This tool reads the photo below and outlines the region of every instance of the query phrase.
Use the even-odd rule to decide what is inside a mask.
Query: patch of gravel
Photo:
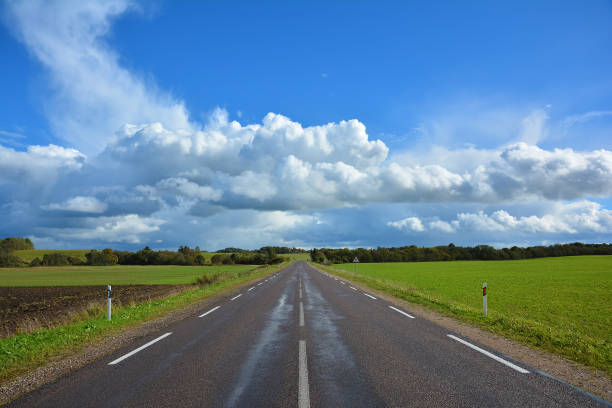
[[[350,280],[336,276],[363,290],[373,293],[388,302],[404,308],[410,312],[434,322],[439,325],[453,331],[529,365],[552,376],[571,384],[583,390],[596,395],[608,401],[612,401],[612,380],[603,372],[569,360],[556,354],[533,349],[527,346],[481,329],[470,326],[453,318],[443,315],[423,306],[397,298]],[[318,269],[323,273],[330,274],[325,271]]]
[[[148,321],[139,325],[105,337],[91,344],[80,350],[57,357],[44,366],[37,368],[10,381],[0,384],[0,406],[5,404],[24,394],[38,388],[67,374],[93,362],[136,340],[167,327],[171,324],[192,316],[199,312],[207,306],[235,295],[244,287],[265,278],[258,279],[249,281],[213,297],[201,301],[153,320]]]

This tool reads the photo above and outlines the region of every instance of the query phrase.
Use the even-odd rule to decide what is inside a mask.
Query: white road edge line
[[[260,282],[256,285],[259,286],[263,284],[263,282]]]
[[[390,308],[401,314],[402,314],[410,318],[414,319],[416,317],[407,313],[392,306],[389,306],[389,308]]]
[[[201,318],[211,313],[220,308],[220,306],[217,306],[212,309],[198,316],[200,318]]]
[[[300,300],[299,318],[299,326],[304,326],[304,315],[303,308],[303,304]]]
[[[526,370],[485,350],[482,349],[468,342],[453,335],[448,334],[447,336],[475,350],[482,353],[491,358],[519,372],[524,374],[528,374],[530,372]]]
[[[172,332],[168,332],[153,340],[124,355],[113,361],[107,364],[110,365],[114,365],[126,359],[140,351],[146,348],[159,341],[172,334]]]
[[[254,287],[252,287],[248,289],[247,292],[252,290],[256,288]]]
[[[307,365],[306,344],[305,340],[299,340],[299,367],[298,390],[298,408],[310,408],[309,390],[308,371]]]
[[[346,283],[344,281],[340,281],[340,283],[346,285]]]
[[[354,287],[350,286],[351,289],[356,291],[358,290]]]
[[[369,294],[365,293],[363,293],[364,295],[369,297],[375,300],[377,299],[377,298]]]
[[[242,294],[238,294],[238,295],[230,299],[230,301],[232,301],[240,297],[241,295],[242,297]]]

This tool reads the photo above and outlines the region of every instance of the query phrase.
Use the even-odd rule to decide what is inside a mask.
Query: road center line
[[[389,306],[389,308],[393,309],[393,310],[410,318],[414,319],[415,317],[403,311],[392,306]]]
[[[254,287],[252,287],[248,289],[247,292],[252,290],[256,288]]]
[[[230,301],[232,301],[240,297],[241,295],[242,297],[242,294],[238,294],[238,295],[230,299]]]
[[[453,335],[448,334],[447,336],[475,350],[486,355],[487,356],[515,370],[521,373],[526,374],[530,372],[526,370],[485,350],[474,345],[468,342]]]
[[[300,300],[299,318],[299,326],[304,326],[304,315],[303,308],[303,304]]]
[[[114,365],[124,360],[142,350],[163,339],[168,336],[172,334],[172,332],[169,332],[145,344],[115,360],[107,364],[110,365]]]
[[[308,371],[307,365],[306,344],[305,340],[299,340],[299,367],[298,390],[298,408],[310,408],[309,390]]]
[[[217,306],[212,309],[198,316],[200,318],[201,318],[211,313],[220,308],[220,306]]]
[[[364,295],[373,299],[376,300],[377,298],[369,294],[365,293],[363,293]]]

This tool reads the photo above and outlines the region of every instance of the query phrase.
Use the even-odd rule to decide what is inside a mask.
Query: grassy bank
[[[116,265],[112,266],[71,266],[27,268],[0,268],[0,286],[73,286],[96,285],[167,284],[190,284],[203,275],[212,275],[222,273],[230,273],[248,271],[257,267],[249,265],[199,266],[153,265]]]
[[[222,275],[223,280],[215,283],[184,292],[178,295],[150,302],[114,308],[112,321],[107,321],[103,311],[99,309],[90,311],[82,316],[82,320],[69,324],[51,329],[41,330],[31,333],[23,334],[0,340],[0,382],[4,382],[18,375],[45,364],[51,360],[73,352],[104,337],[146,321],[165,315],[172,311],[182,308],[240,285],[250,280],[268,275],[288,265],[285,263],[277,266],[254,269],[249,273],[234,267]]]
[[[604,371],[612,378],[612,311],[610,300],[612,296],[612,256],[583,256],[579,257],[548,258],[513,261],[477,261],[359,264],[355,273],[353,264],[335,265],[327,270],[403,299],[430,307],[496,333],[525,342],[536,347],[562,355],[573,360]],[[482,313],[482,282],[488,282],[488,316],[484,317]]]

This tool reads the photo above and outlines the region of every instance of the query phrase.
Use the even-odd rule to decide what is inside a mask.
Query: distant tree
[[[114,254],[112,249],[108,248],[100,251],[93,250],[85,255],[87,260],[87,265],[100,266],[108,266],[117,264],[119,260],[118,256]]]

